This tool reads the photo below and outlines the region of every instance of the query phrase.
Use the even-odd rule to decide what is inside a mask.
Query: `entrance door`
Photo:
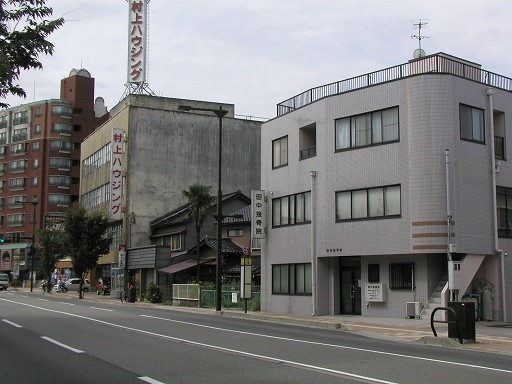
[[[341,302],[340,313],[344,314],[361,315],[361,288],[360,284],[361,280],[361,270],[359,266],[342,266],[340,271],[341,285],[340,283],[341,291]]]

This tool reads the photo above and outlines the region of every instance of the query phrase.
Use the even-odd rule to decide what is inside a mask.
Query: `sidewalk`
[[[208,315],[218,315],[255,320],[340,330],[356,333],[369,337],[384,339],[399,342],[413,342],[431,345],[497,353],[512,355],[512,323],[506,323],[494,321],[479,321],[475,322],[476,334],[476,342],[466,341],[461,345],[457,339],[448,338],[448,325],[444,323],[433,323],[438,337],[434,337],[429,320],[413,319],[379,318],[343,315],[331,316],[306,316],[258,312],[246,312],[235,310],[223,310],[219,315],[213,308],[206,308],[182,307],[147,303],[149,302],[122,303],[117,296],[103,296],[90,292],[85,294],[84,300],[99,302],[107,302],[118,305],[150,307],[166,310],[186,311]],[[78,299],[78,292],[69,292],[65,294],[52,293],[53,297],[59,295],[63,298]],[[39,289],[32,294],[42,295]]]

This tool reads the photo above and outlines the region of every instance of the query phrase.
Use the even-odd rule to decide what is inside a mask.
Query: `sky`
[[[418,47],[418,40],[410,36],[419,34],[416,24],[419,20],[427,23],[421,31],[421,46],[427,54],[444,52],[482,65],[483,69],[512,78],[512,60],[510,19],[512,15],[512,1],[508,0],[385,0],[157,0],[150,0],[149,5],[149,55],[147,80],[150,88],[157,96],[235,104],[235,115],[266,119],[276,117],[276,104],[311,88],[408,62]],[[123,98],[127,81],[128,35],[128,2],[124,0],[47,0],[47,4],[53,8],[55,17],[65,17],[66,23],[48,38],[56,46],[53,56],[40,56],[44,69],[22,72],[19,83],[27,93],[26,99],[8,96],[5,101],[12,106],[45,99],[59,98],[61,79],[67,77],[73,68],[86,68],[96,80],[95,97],[103,97],[109,110]]]

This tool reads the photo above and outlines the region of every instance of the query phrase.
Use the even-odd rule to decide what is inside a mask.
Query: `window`
[[[26,196],[24,195],[14,195],[16,196],[11,196],[7,198],[8,206],[10,208],[21,208],[26,202]]]
[[[71,177],[69,176],[58,175],[56,176],[49,176],[49,185],[52,186],[56,186],[67,187],[71,185]]]
[[[355,116],[335,120],[335,150],[341,150],[393,142],[397,142],[399,139],[398,107],[391,108]]]
[[[40,134],[41,132],[41,126],[40,124],[36,124],[34,128],[34,134]]]
[[[182,234],[174,234],[170,236],[170,241],[171,251],[178,251],[182,250]]]
[[[71,201],[70,196],[66,194],[48,194],[48,203],[51,204],[62,204],[66,205],[70,203]]]
[[[9,164],[9,168],[11,172],[19,172],[26,171],[27,169],[27,165],[28,161],[26,160],[19,160],[17,161],[11,161]]]
[[[64,133],[72,133],[73,129],[73,125],[72,124],[64,123],[53,123],[52,126],[52,130],[53,132]]]
[[[228,237],[242,237],[244,234],[244,230],[242,229],[228,229],[227,233]]]
[[[110,202],[110,183],[107,183],[93,190],[82,195],[80,200],[83,206],[88,210],[95,208],[103,204]]]
[[[24,219],[25,215],[23,214],[13,214],[11,215],[7,215],[7,224],[10,225],[17,226],[24,225]]]
[[[272,146],[273,150],[272,155],[273,156],[272,160],[273,168],[276,168],[288,165],[288,137],[286,136],[275,140],[272,142]]]
[[[22,128],[24,129],[18,129],[13,131],[12,142],[15,142],[27,140],[28,137],[27,132],[27,128]]]
[[[7,134],[6,132],[2,132],[1,134],[0,132],[0,144],[6,144],[7,142]]]
[[[14,113],[14,119],[13,124],[15,125],[24,124],[28,123],[28,111],[20,111]]]
[[[401,215],[401,198],[400,185],[390,186],[366,189],[336,192],[335,198],[336,212],[336,221],[389,217],[397,217]]]
[[[389,283],[390,289],[394,289],[398,290],[402,289],[406,290],[410,290],[413,288],[414,274],[414,264],[410,263],[398,264],[389,264]]]
[[[18,189],[22,189],[26,187],[26,178],[16,178],[12,179],[9,179],[9,187],[11,190]]]
[[[461,139],[473,141],[483,143],[485,143],[484,116],[484,110],[475,108],[465,105],[461,104],[460,107],[460,121]]]
[[[61,140],[51,140],[50,145],[50,149],[53,150],[58,150],[71,151],[73,148],[73,142],[69,141]]]
[[[90,156],[83,160],[82,165],[82,176],[85,176],[111,161],[111,144],[109,143],[101,148]]]
[[[35,117],[39,117],[42,116],[42,109],[41,107],[37,107],[36,106],[35,111],[34,113]]]
[[[73,109],[71,106],[67,105],[53,105],[52,108],[52,114],[55,115],[68,116],[72,116],[73,114]]]
[[[33,159],[32,162],[32,169],[38,169],[39,165],[39,164],[38,160],[40,159],[35,158],[37,159]]]
[[[299,133],[299,148],[300,160],[303,160],[312,157],[316,156],[316,124],[313,124],[306,127],[300,128]]]
[[[294,225],[311,222],[311,191],[301,193],[272,199],[272,223],[273,227],[277,227],[290,225]]]
[[[512,238],[512,189],[503,187],[497,187],[496,190],[497,205],[498,235],[500,237],[508,238]]]
[[[272,294],[303,295],[311,295],[312,291],[312,272],[310,263],[302,263],[298,264],[288,264],[272,265]]]
[[[32,151],[39,151],[40,147],[40,142],[38,141],[34,141],[32,144]]]
[[[51,157],[49,161],[49,164],[50,168],[59,168],[70,169],[72,164],[70,163],[72,163],[71,159],[67,158],[55,157]]]
[[[25,143],[18,143],[20,144],[15,144],[11,145],[10,149],[12,154],[23,154],[27,152],[27,144]]]
[[[371,283],[379,283],[380,281],[380,271],[379,264],[369,264],[368,267],[368,282]]]
[[[32,177],[31,180],[31,186],[36,187],[38,184],[38,178],[36,177]]]
[[[1,116],[0,117],[0,128],[7,128],[8,121],[7,116],[8,115],[3,115]]]

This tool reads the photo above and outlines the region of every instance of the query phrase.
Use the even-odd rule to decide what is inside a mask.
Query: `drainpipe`
[[[317,310],[317,301],[316,297],[317,291],[317,269],[316,246],[316,186],[315,181],[316,175],[316,171],[310,171],[311,181],[311,238],[310,242],[311,248],[312,279],[312,316],[316,316],[318,311]]]
[[[450,203],[449,170],[449,149],[445,149],[445,166],[446,188],[446,208],[447,230],[447,250],[448,272],[449,302],[454,300],[453,296],[452,283],[452,273],[453,269],[451,253],[450,247],[451,241],[451,222],[452,220]]]
[[[498,234],[497,211],[496,182],[496,173],[497,173],[495,157],[494,132],[493,100],[494,89],[488,88],[486,93],[489,99],[489,115],[491,135],[491,155],[492,177],[493,214],[494,232],[494,249],[496,254],[500,259],[500,266],[501,294],[503,317],[503,321],[507,322],[506,299],[505,281],[504,258],[504,254],[503,250],[499,249]]]

